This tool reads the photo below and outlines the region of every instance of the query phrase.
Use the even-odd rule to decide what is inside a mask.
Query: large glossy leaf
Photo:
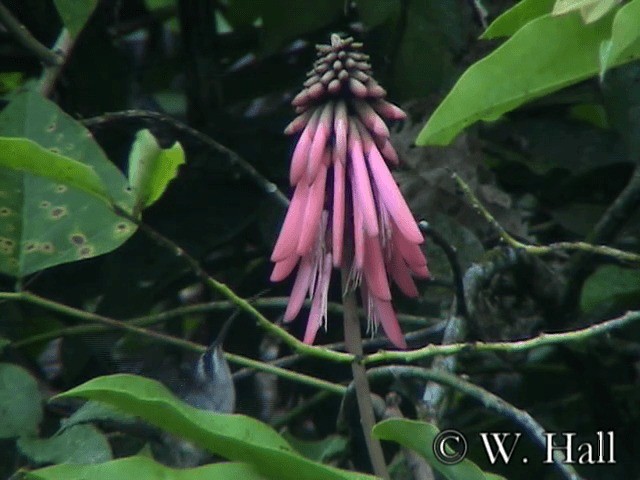
[[[297,454],[285,440],[270,427],[254,419],[241,415],[218,414],[194,408],[178,400],[161,384],[149,379],[132,375],[114,375],[106,377],[99,377],[60,395],[62,397],[81,397],[108,403],[127,413],[138,416],[150,423],[171,433],[181,436],[214,453],[230,460],[251,463],[261,473],[270,478],[287,479],[367,479],[372,477],[358,473],[344,471],[313,462]]]
[[[72,37],[76,37],[84,27],[98,4],[98,0],[84,0],[80,1],[74,0],[53,0],[53,1],[64,24],[67,28]]]
[[[581,293],[580,305],[583,312],[605,311],[609,309],[621,309],[632,308],[640,306],[640,270],[624,268],[613,265],[604,265],[597,270],[586,280]]]
[[[25,473],[26,479],[37,480],[84,480],[88,479],[95,480],[134,480],[151,479],[174,480],[206,480],[229,479],[233,478],[245,480],[259,480],[263,478],[250,465],[239,463],[221,463],[186,469],[174,469],[155,462],[147,457],[135,456],[94,465],[78,465],[62,464]]]
[[[21,437],[17,443],[19,450],[34,463],[39,465],[64,463],[83,464],[94,464],[111,460],[112,456],[109,443],[104,435],[93,426],[85,425],[77,425],[49,438]]]
[[[640,48],[640,47],[633,48],[635,44],[640,44],[640,0],[635,0],[623,6],[616,14],[613,23],[610,39],[606,41],[606,53],[600,57],[601,61],[600,75],[603,76],[609,66],[624,60],[625,52],[629,49],[635,50]]]
[[[162,195],[171,181],[176,176],[179,166],[185,163],[184,152],[180,144],[176,142],[170,147],[165,149],[161,148],[152,133],[145,129],[137,133],[129,158],[129,182],[135,197],[135,205],[134,212],[138,212],[156,202]]]
[[[577,13],[555,17],[548,14],[527,23],[500,47],[488,56],[471,66],[462,76],[421,131],[416,141],[420,145],[432,144],[443,145],[448,143],[466,127],[479,120],[492,120],[524,103],[585,79],[599,72],[599,51],[601,42],[609,36],[613,15],[609,14],[597,22],[585,25]],[[625,56],[612,62],[612,66],[640,57],[640,45],[635,44],[625,51]]]
[[[433,445],[439,430],[434,426],[427,423],[398,418],[386,420],[374,426],[373,435],[380,439],[393,441],[418,453],[426,459],[430,466],[448,480],[495,480],[504,479],[500,476],[483,472],[479,467],[469,460],[465,459],[454,465],[447,465],[438,460],[433,451]]]
[[[23,435],[34,435],[42,418],[41,398],[36,380],[24,369],[15,365],[6,363],[0,363],[0,439],[17,437]]]
[[[135,225],[123,220],[112,211],[109,203],[114,202],[130,212],[133,207],[133,199],[124,176],[108,159],[87,130],[55,105],[33,91],[16,95],[12,101],[0,114],[0,136],[14,138],[2,141],[0,160],[5,168],[0,168],[0,272],[14,276],[21,277],[51,266],[103,254],[117,248],[135,232]]]
[[[549,13],[552,9],[556,0],[523,0],[502,14],[492,22],[482,35],[481,38],[488,39],[510,36],[517,32],[519,29],[532,20],[545,14]]]
[[[76,37],[83,28],[98,4],[98,0],[84,0],[80,1],[74,0],[54,0],[54,3],[59,14],[72,37]]]

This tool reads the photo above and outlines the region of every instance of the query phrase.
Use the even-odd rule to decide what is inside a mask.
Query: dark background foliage
[[[251,1],[247,0],[103,0],[79,36],[51,97],[67,113],[80,120],[124,109],[153,110],[178,119],[232,149],[288,194],[287,169],[293,141],[280,133],[294,115],[289,104],[315,56],[314,44],[327,42],[330,32],[342,32],[363,41],[378,80],[388,90],[390,99],[410,112],[408,120],[393,127],[393,138],[404,164],[395,174],[417,218],[428,220],[457,251],[464,272],[474,263],[493,269],[476,296],[471,340],[518,340],[544,332],[580,328],[640,306],[640,272],[586,255],[546,257],[512,256],[488,225],[461,197],[448,171],[460,173],[505,228],[519,238],[545,243],[586,239],[637,252],[640,246],[639,185],[612,219],[610,208],[626,187],[640,157],[640,69],[637,62],[609,72],[604,85],[593,79],[535,101],[493,122],[470,127],[450,147],[415,147],[415,138],[429,116],[463,71],[498,44],[477,39],[483,30],[480,11],[468,0]],[[90,128],[110,158],[123,169],[136,131],[149,127],[165,146],[180,140],[188,159],[162,199],[145,213],[145,221],[199,259],[207,271],[245,298],[287,296],[291,283],[271,284],[269,254],[284,212],[283,205],[265,193],[224,155],[166,122],[136,117],[96,123]],[[534,416],[549,431],[577,432],[580,439],[593,439],[595,431],[615,431],[617,465],[577,468],[588,479],[636,478],[638,465],[638,327],[617,334],[572,346],[541,349],[528,354],[460,354],[457,371]],[[122,320],[214,299],[179,259],[138,231],[124,246],[104,256],[48,269],[24,279],[24,286],[42,297]],[[179,364],[188,354],[137,337],[113,332],[68,336],[53,345],[45,341],[3,351],[4,360],[26,366],[47,396],[93,377],[124,370],[134,351],[151,370]],[[440,248],[428,241],[426,251],[435,280],[422,283],[418,301],[396,300],[397,309],[420,318],[402,325],[406,332],[437,323],[450,315],[454,293],[450,266]],[[272,422],[315,393],[312,388],[266,377],[247,376],[238,382],[238,410]],[[15,342],[78,322],[34,305],[0,303],[0,335]],[[437,423],[469,433],[518,430],[518,426],[499,418],[460,394],[449,392]],[[6,93],[39,74],[40,64],[6,32],[0,31],[0,87]],[[52,45],[63,26],[53,3],[45,0],[10,0],[3,2],[45,45]],[[335,433],[340,400],[332,396],[290,420],[288,427],[297,437],[316,440]],[[231,309],[182,316],[157,328],[205,345],[211,342]],[[258,359],[269,339],[246,315],[237,317],[225,344],[227,350]],[[0,476],[8,477],[19,467],[40,463],[10,439],[0,441]],[[382,397],[391,389],[401,392],[405,416],[418,415],[423,385],[396,381],[372,386]],[[292,368],[337,382],[349,381],[350,370],[309,358],[298,361]],[[510,478],[556,478],[552,467],[535,461],[500,471]],[[145,434],[115,434],[107,427],[113,453],[130,453],[144,445]],[[69,412],[68,406],[48,405],[40,434],[47,437]],[[328,333],[319,333],[319,343],[341,341],[340,315],[330,315]],[[339,451],[336,465],[366,467],[355,442],[351,456]],[[516,2],[509,1],[486,2],[489,21]],[[471,458],[483,467],[490,467],[478,440],[470,445]],[[413,345],[441,342],[442,327]],[[290,329],[298,337],[303,330],[303,315]],[[2,277],[2,290],[12,291],[15,280]],[[275,322],[282,307],[264,311]],[[528,443],[532,459],[542,456],[538,448]],[[290,353],[276,343],[280,356]]]

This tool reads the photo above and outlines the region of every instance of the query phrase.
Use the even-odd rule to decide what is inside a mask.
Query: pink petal
[[[322,165],[312,185],[310,185],[308,198],[302,221],[300,225],[300,231],[293,233],[300,238],[296,250],[299,256],[304,256],[308,254],[314,246],[318,238],[320,227],[320,220],[325,198],[326,176],[327,170],[326,166]]]
[[[396,166],[400,164],[398,155],[393,146],[387,137],[382,143],[376,139],[376,144],[380,152],[384,159]]]
[[[345,204],[345,168],[343,163],[337,159],[335,159],[337,150],[333,151],[334,160],[333,179],[333,200],[332,223],[332,243],[333,261],[336,268],[340,267],[342,262],[342,255],[344,236]]]
[[[322,110],[319,120],[317,128],[310,147],[307,165],[307,180],[310,184],[317,174],[324,156],[325,149],[328,139],[332,132],[333,124],[333,102],[328,102]]]
[[[390,133],[385,123],[366,101],[360,100],[354,100],[353,104],[359,117],[369,130],[377,137],[389,137]]]
[[[354,240],[354,260],[355,270],[361,272],[364,265],[364,261],[365,247],[364,242],[365,232],[363,215],[359,204],[356,197],[355,189],[352,188],[352,197]]]
[[[349,88],[354,95],[359,98],[364,98],[368,95],[367,88],[363,83],[356,79],[350,76],[349,81]]]
[[[351,184],[356,193],[357,202],[362,213],[366,232],[368,236],[377,236],[379,232],[376,215],[376,210],[368,174],[364,159],[361,139],[358,133],[357,120],[351,120],[349,130],[349,149],[351,161]]]
[[[328,291],[331,275],[332,257],[330,253],[327,253],[324,258],[321,272],[317,287],[315,291],[303,341],[307,344],[313,344],[318,330],[327,316],[327,303]]]
[[[397,227],[394,222],[392,222],[393,228],[392,245],[399,252],[410,268],[416,275],[422,278],[429,278],[429,273],[427,267],[427,261],[419,246],[419,245],[410,242],[400,234]]]
[[[308,122],[311,116],[312,112],[311,111],[307,111],[296,117],[293,121],[288,124],[284,131],[285,135],[290,135],[298,132],[304,129]]]
[[[380,153],[366,130],[360,128],[370,171],[372,175],[380,201],[384,204],[391,217],[393,218],[401,233],[412,243],[422,243],[424,239],[414,219],[410,210],[383,159]]]
[[[395,105],[382,99],[380,99],[371,103],[375,111],[385,118],[392,120],[404,120],[407,116],[405,112],[401,109]]]
[[[389,268],[391,276],[402,292],[409,297],[414,298],[418,297],[419,294],[408,267],[399,252],[395,251],[392,254],[391,262]]]
[[[311,255],[302,258],[290,296],[288,304],[284,316],[284,322],[287,323],[292,321],[298,314],[303,304],[311,283],[313,270],[313,263]]]
[[[365,240],[365,255],[363,272],[369,292],[374,296],[380,299],[391,301],[391,295],[380,244],[378,237],[367,237]]]
[[[273,282],[278,282],[284,280],[293,270],[297,264],[299,259],[298,255],[292,255],[283,260],[276,263],[271,274],[270,279]]]
[[[385,301],[378,298],[372,297],[372,300],[377,313],[377,317],[386,335],[393,344],[400,349],[407,349],[407,345],[403,335],[394,310],[390,301]]]
[[[308,102],[309,98],[308,97],[308,90],[305,88],[296,95],[293,99],[291,103],[293,106],[298,107]]]
[[[298,241],[299,233],[303,223],[303,217],[307,202],[309,191],[309,186],[303,182],[296,187],[292,198],[279,235],[270,259],[275,262],[279,262],[295,253]]]
[[[307,164],[309,156],[309,150],[317,128],[321,112],[321,109],[315,109],[299,139],[293,153],[290,172],[290,181],[291,185],[297,185],[307,168]]]
[[[307,97],[311,100],[316,100],[318,99],[324,94],[325,90],[323,84],[318,82],[309,87],[307,91]]]
[[[347,141],[348,125],[348,117],[346,104],[342,101],[339,101],[336,106],[334,117],[334,129],[335,135],[334,142],[335,142],[334,146],[336,153],[335,158],[341,161],[343,165],[346,164]]]
[[[378,84],[373,78],[371,78],[367,86],[367,92],[369,96],[379,98],[386,96],[387,93],[385,89]]]

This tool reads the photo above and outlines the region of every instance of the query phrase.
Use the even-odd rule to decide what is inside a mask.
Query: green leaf
[[[193,468],[183,469],[174,469],[157,463],[151,459],[141,456],[135,456],[94,465],[73,465],[67,464],[57,465],[25,473],[25,478],[33,480],[111,480],[115,479],[124,480],[158,479],[167,480],[209,480],[233,478],[251,480],[259,480],[264,478],[248,465],[240,463],[220,463]]]
[[[99,402],[89,401],[85,403],[69,417],[60,421],[60,430],[68,429],[74,426],[97,421],[108,421],[119,425],[132,424],[136,421],[135,417],[124,414],[112,406]]]
[[[567,14],[571,12],[581,10],[582,8],[589,7],[602,1],[603,0],[556,0],[555,4],[552,11],[552,15],[556,16],[561,15]]]
[[[367,475],[345,471],[315,463],[297,454],[285,440],[270,427],[254,419],[241,415],[231,415],[219,414],[194,408],[178,400],[161,384],[147,378],[130,375],[114,375],[105,377],[99,377],[58,396],[61,397],[81,397],[104,402],[114,406],[126,413],[135,415],[150,423],[171,433],[181,436],[214,453],[231,460],[251,463],[258,471],[266,476],[281,479],[372,479]]]
[[[454,465],[447,465],[438,460],[433,451],[433,445],[439,430],[434,426],[427,423],[404,419],[389,419],[375,425],[372,434],[379,439],[393,441],[418,453],[427,460],[430,466],[448,480],[477,480],[496,479],[504,478],[497,475],[485,473],[479,467],[469,460],[465,459]]]
[[[578,10],[584,22],[588,24],[596,21],[605,15],[618,4],[620,3],[620,0],[557,0],[552,12],[553,15],[563,15]]]
[[[613,265],[605,265],[596,270],[586,281],[581,292],[580,304],[582,311],[587,313],[612,309],[619,309],[633,308],[640,305],[640,270],[624,268]]]
[[[0,272],[19,277],[56,265],[96,256],[114,250],[135,232],[136,226],[115,214],[110,205],[113,201],[126,211],[133,210],[133,196],[128,190],[126,178],[107,158],[90,133],[80,124],[36,92],[24,92],[13,97],[11,102],[0,114],[0,137],[11,137],[2,139],[0,178]]]
[[[176,177],[179,166],[185,163],[184,152],[180,144],[176,142],[171,148],[161,149],[153,134],[145,129],[138,132],[129,156],[129,183],[133,191],[135,202],[134,214],[151,205],[159,199],[166,189],[171,180]]]
[[[85,0],[81,1],[73,0],[54,0],[54,3],[63,22],[72,37],[76,37],[84,27],[86,23],[98,4],[98,0]]]
[[[619,9],[615,16],[611,32],[611,37],[600,51],[600,75],[602,79],[607,69],[618,62],[624,62],[625,52],[629,49],[633,50],[628,54],[633,55],[633,51],[640,50],[640,0],[634,0]]]
[[[480,119],[494,119],[524,103],[585,79],[599,72],[598,51],[610,28],[613,15],[609,15],[598,21],[585,26],[577,14],[557,17],[546,15],[529,22],[490,55],[474,64],[464,73],[419,134],[416,143],[420,145],[434,144],[441,145],[449,143],[465,128]],[[617,65],[640,57],[640,44],[626,51],[626,56],[613,63]]]
[[[104,462],[112,459],[111,447],[105,436],[94,427],[87,425],[78,425],[65,430],[61,433],[46,439],[27,437],[22,437],[18,440],[17,445],[22,454],[26,456],[34,463],[39,465],[46,464],[71,463],[76,464],[92,464]]]
[[[0,363],[0,439],[14,438],[23,435],[34,435],[43,416],[41,401],[41,397],[36,380],[24,369],[15,365],[6,363]]]
[[[492,39],[502,37],[511,36],[526,24],[532,20],[546,14],[550,13],[556,0],[523,0],[502,14],[494,20],[480,37],[482,39]]]
[[[95,172],[87,165],[49,150],[26,138],[0,137],[0,167],[13,170],[17,172],[26,173],[43,177],[54,182],[61,183],[85,192],[100,199],[109,205],[111,204],[106,188]]]
[[[11,344],[11,341],[5,338],[0,336],[0,353],[9,345]]]
[[[327,462],[345,453],[347,449],[348,445],[347,439],[339,435],[330,435],[324,439],[315,441],[303,440],[297,438],[286,430],[282,435],[293,448],[311,460],[319,462]]]

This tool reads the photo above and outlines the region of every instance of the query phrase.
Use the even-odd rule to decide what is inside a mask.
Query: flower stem
[[[363,433],[375,475],[388,480],[389,476],[381,445],[378,439],[372,437],[371,433],[375,422],[370,390],[365,368],[362,362],[363,350],[356,298],[353,290],[347,288],[349,272],[344,266],[341,270],[343,295],[344,323],[345,344],[347,351],[353,355],[352,368],[357,401]]]

